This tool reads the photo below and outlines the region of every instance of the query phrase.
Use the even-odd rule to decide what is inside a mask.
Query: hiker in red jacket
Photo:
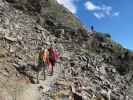
[[[48,50],[49,52],[49,56],[48,69],[49,75],[53,75],[53,67],[54,67],[56,62],[59,58],[60,56],[59,52],[55,49],[52,48],[54,47],[50,47]]]

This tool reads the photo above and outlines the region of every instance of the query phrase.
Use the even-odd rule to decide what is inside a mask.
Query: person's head
[[[44,51],[46,49],[43,47],[41,47],[41,51]]]

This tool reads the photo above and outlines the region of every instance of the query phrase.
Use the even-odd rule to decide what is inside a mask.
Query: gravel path
[[[53,76],[46,76],[46,80],[44,81],[41,80],[39,84],[29,84],[31,85],[27,86],[28,88],[24,91],[20,97],[20,99],[18,100],[42,100],[41,97],[41,93],[40,93],[38,88],[39,86],[43,86],[44,90],[43,88],[43,92],[44,92],[48,91],[51,87],[56,81],[60,76],[63,69],[61,66],[61,64],[57,64],[54,68],[54,72]]]

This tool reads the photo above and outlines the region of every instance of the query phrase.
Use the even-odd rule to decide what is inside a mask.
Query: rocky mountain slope
[[[40,100],[68,100],[71,94],[71,86],[73,91],[74,89],[76,93],[80,95],[86,100],[103,100],[97,98],[104,98],[104,100],[128,100],[133,100],[132,76],[133,66],[133,52],[112,41],[110,35],[102,33],[96,32],[92,33],[87,31],[82,25],[80,21],[71,13],[67,9],[63,7],[53,0],[0,0],[0,80],[0,100],[21,100],[22,94],[28,94],[27,90],[31,90],[30,94],[29,96],[23,100],[36,99],[31,97],[30,95],[34,95],[38,93],[37,98],[41,97]],[[40,84],[36,85],[36,71],[34,68],[37,64],[38,53],[40,48],[43,47],[45,48],[51,45],[51,44],[59,50],[61,54],[61,58],[59,62],[56,67],[62,69],[57,71],[54,76],[50,78],[47,76],[45,81]],[[35,90],[39,85],[43,86],[43,94]]]

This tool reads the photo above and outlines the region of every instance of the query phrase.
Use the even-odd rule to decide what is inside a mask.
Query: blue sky
[[[63,5],[67,8],[79,18],[83,24],[85,24],[88,28],[91,24],[92,25],[95,27],[96,31],[107,33],[111,34],[113,40],[121,44],[125,47],[129,49],[133,50],[133,33],[132,35],[133,27],[133,12],[132,14],[133,6],[133,0],[57,0],[57,2]]]

